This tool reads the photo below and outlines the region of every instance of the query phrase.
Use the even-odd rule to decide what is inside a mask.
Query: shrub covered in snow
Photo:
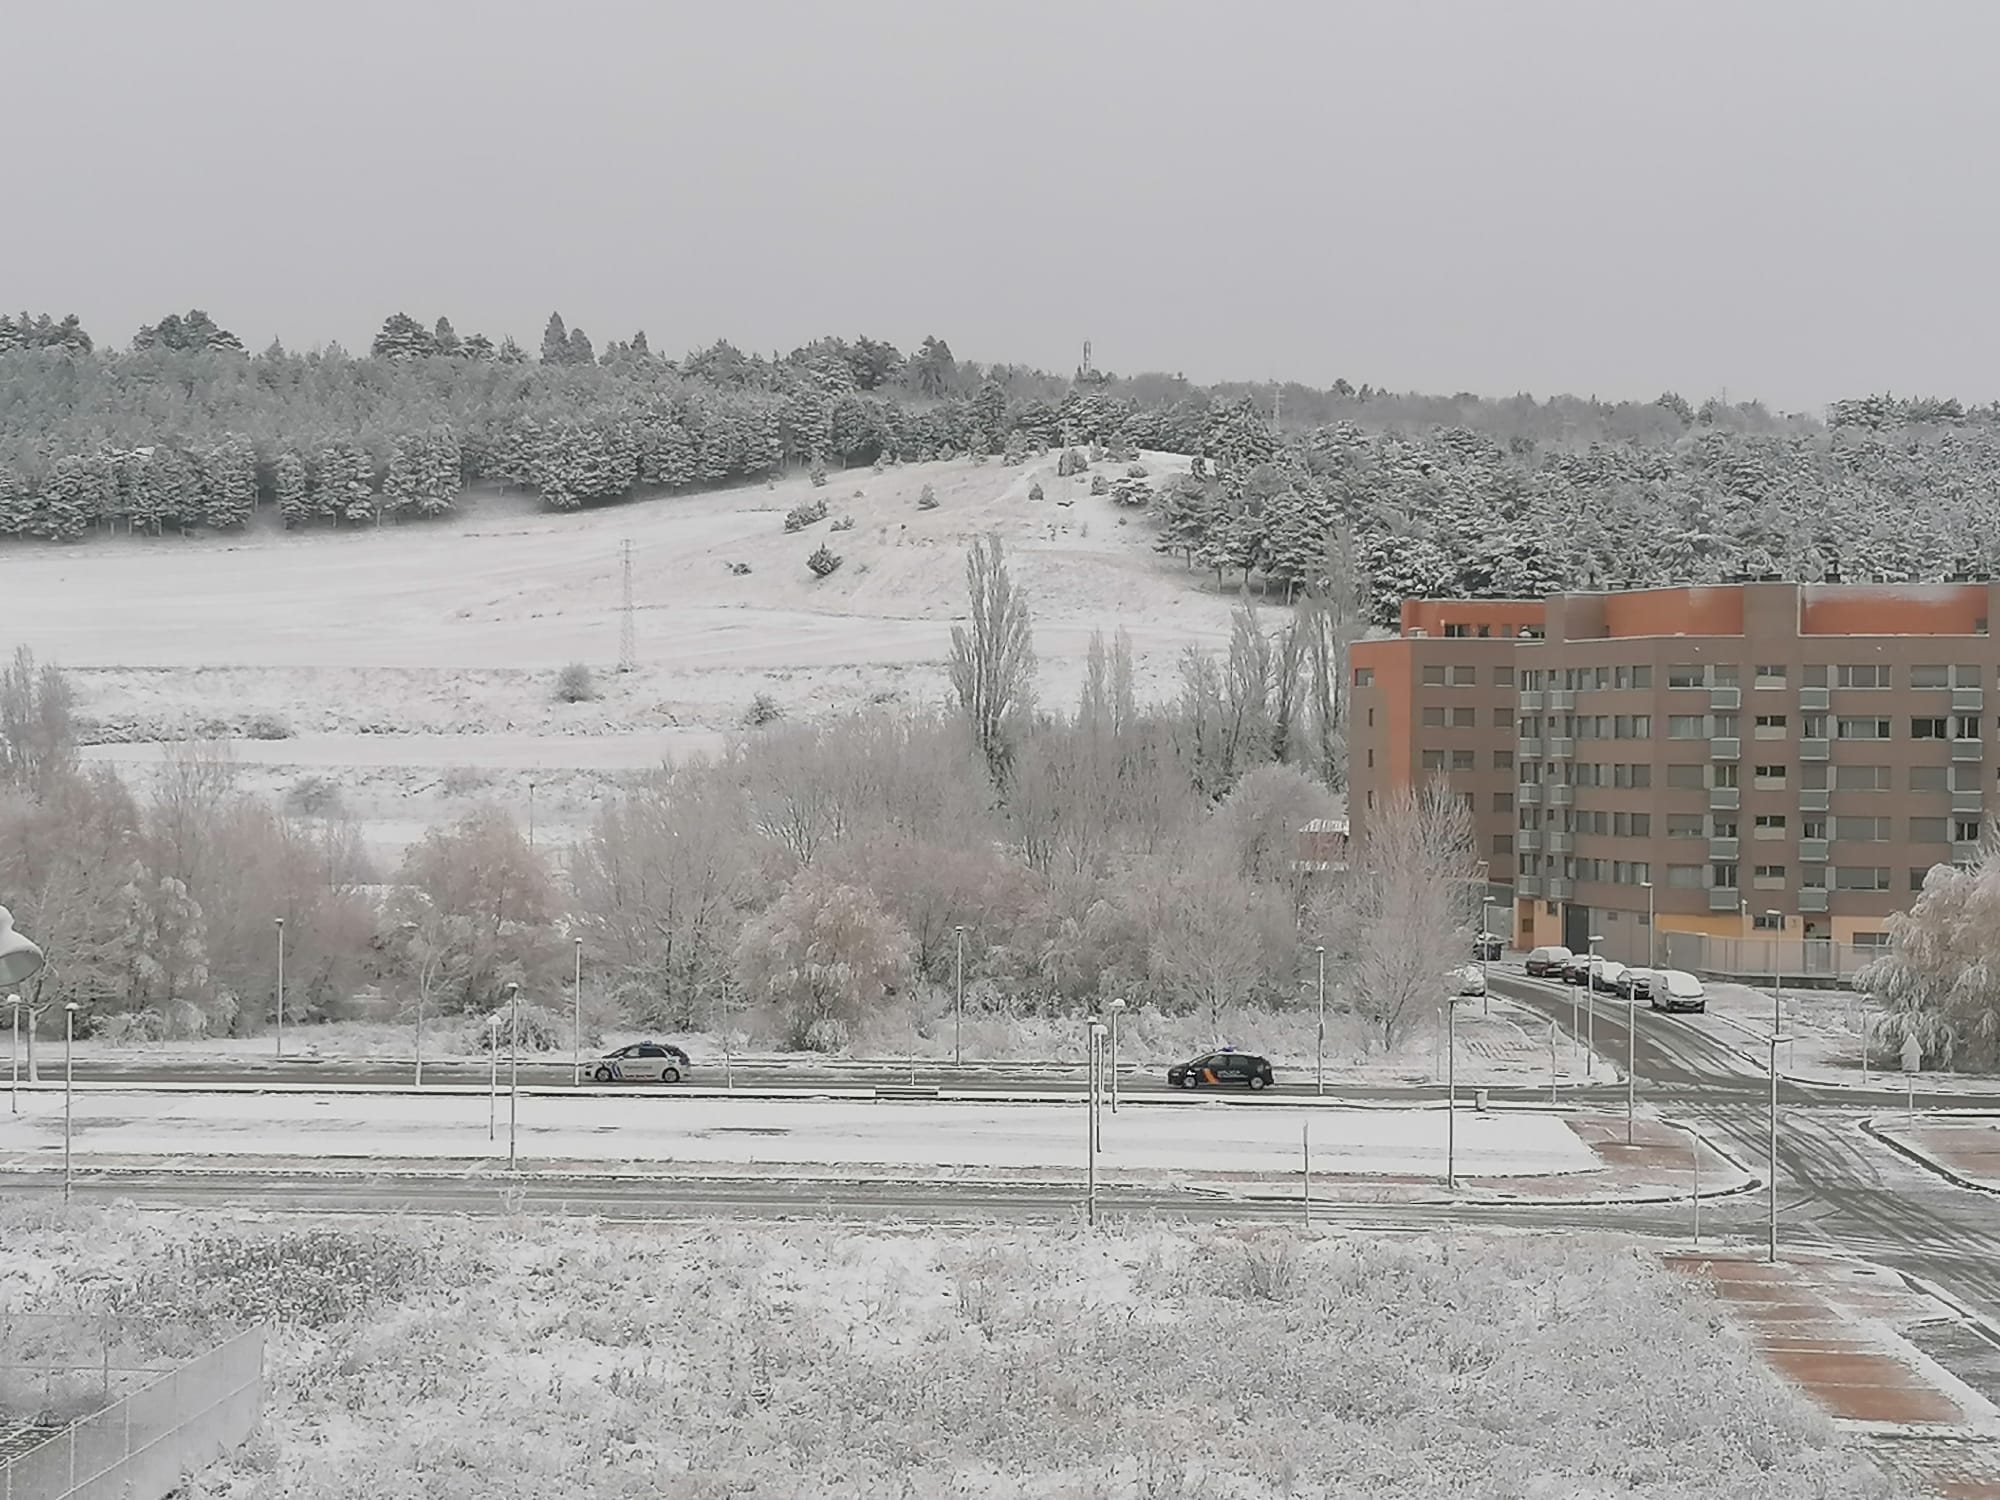
[[[826,518],[829,509],[823,498],[809,503],[793,507],[785,516],[784,529],[787,533],[793,533]]]
[[[814,576],[820,578],[827,577],[841,566],[844,560],[842,556],[833,552],[826,544],[822,543],[807,559],[807,566]]]

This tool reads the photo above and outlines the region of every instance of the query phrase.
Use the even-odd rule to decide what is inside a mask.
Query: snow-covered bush
[[[826,518],[829,508],[824,499],[793,507],[787,514],[784,521],[784,532],[793,533]]]
[[[807,559],[807,567],[817,578],[825,578],[840,567],[844,560],[842,556],[833,552],[826,544],[822,543]]]
[[[555,697],[560,702],[570,704],[593,700],[597,697],[597,689],[592,671],[586,663],[572,662],[563,667],[558,674],[555,687]]]

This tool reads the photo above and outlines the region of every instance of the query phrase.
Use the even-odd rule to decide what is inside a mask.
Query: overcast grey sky
[[[1088,335],[1104,369],[1502,392],[1759,396],[1788,409],[1874,389],[2000,397],[1994,142],[2000,138],[2000,4],[1828,0],[1493,0],[1489,2],[1096,0],[609,3],[144,0],[21,4],[0,7],[7,222],[0,234],[0,305],[80,314],[97,337],[123,344],[140,322],[201,305],[250,343],[364,345],[392,310],[534,342],[551,307],[601,342],[641,327],[670,354],[726,336],[748,349],[788,349],[821,332],[871,333],[907,347],[934,330],[962,356],[1068,368]]]

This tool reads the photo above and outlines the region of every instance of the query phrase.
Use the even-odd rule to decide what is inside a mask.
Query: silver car
[[[686,1053],[670,1045],[653,1042],[640,1042],[618,1049],[601,1058],[590,1074],[597,1083],[626,1082],[679,1083],[689,1070],[690,1060]]]

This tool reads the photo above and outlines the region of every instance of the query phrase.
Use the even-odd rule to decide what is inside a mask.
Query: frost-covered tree
[[[995,781],[1004,784],[1014,752],[1034,705],[1035,658],[1029,610],[1006,565],[998,534],[974,542],[968,553],[966,570],[970,619],[968,626],[953,626],[948,675],[976,745]]]
[[[735,953],[736,977],[750,1001],[772,1008],[788,1046],[832,1051],[846,1044],[857,1024],[894,989],[904,983],[912,970],[910,937],[869,891],[808,867],[794,876],[768,911],[745,927]]]

